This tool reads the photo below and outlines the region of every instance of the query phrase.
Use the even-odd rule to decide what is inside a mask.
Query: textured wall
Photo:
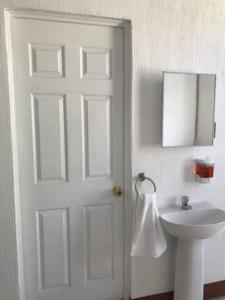
[[[225,0],[32,0],[1,0],[0,6],[30,7],[42,9],[47,9],[84,14],[105,16],[130,19],[132,23],[133,67],[133,164],[133,175],[140,171],[144,172],[155,179],[158,187],[160,206],[177,201],[182,194],[188,194],[193,201],[208,200],[220,207],[225,209],[225,126],[224,118],[225,112],[225,68]],[[160,148],[161,138],[162,80],[162,70],[209,73],[217,73],[216,109],[217,135],[214,147],[167,149]],[[171,290],[173,286],[173,271],[175,248],[175,243],[170,242],[167,253],[160,258],[155,260],[138,258],[132,261],[132,296],[136,297]],[[0,263],[1,273],[5,275],[3,279],[0,275],[0,290],[11,284],[14,289],[6,291],[3,297],[0,293],[0,300],[14,300],[16,288],[14,283],[16,271],[15,250],[15,235],[13,218],[9,218],[13,206],[11,190],[12,189],[11,170],[6,170],[0,181],[8,180],[8,189],[1,192],[3,196],[0,202],[0,211],[4,213],[0,217],[0,235],[7,230],[9,238],[0,249]],[[206,257],[205,277],[206,282],[225,279],[225,234],[206,242],[205,258]],[[215,179],[213,183],[207,186],[194,183],[190,169],[190,160],[201,156],[209,155],[215,160],[216,166]],[[0,102],[0,132],[0,136],[4,143],[0,145],[0,151],[6,155],[1,156],[1,169],[5,167],[10,159],[10,153],[6,154],[3,145],[9,145],[8,132],[6,128],[8,111],[7,94]],[[8,255],[12,258],[9,265],[5,268],[4,260]],[[3,62],[3,71],[0,75],[1,83],[4,83],[5,66]]]

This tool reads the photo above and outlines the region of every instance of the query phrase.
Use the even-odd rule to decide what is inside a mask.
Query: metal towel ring
[[[138,198],[139,194],[137,186],[138,182],[142,182],[146,180],[150,181],[152,183],[154,190],[155,193],[157,189],[156,190],[156,185],[154,181],[150,178],[145,176],[145,174],[143,173],[139,173],[136,179],[135,186],[135,190]]]

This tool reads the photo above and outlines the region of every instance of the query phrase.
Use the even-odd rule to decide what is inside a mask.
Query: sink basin
[[[186,211],[176,208],[169,212],[162,213],[160,217],[163,228],[170,234],[174,236],[178,239],[177,245],[175,278],[174,295],[174,300],[203,300],[204,270],[204,239],[207,239],[219,234],[225,229],[225,211],[209,206],[207,207],[204,202],[199,208]]]
[[[206,208],[204,209],[190,210],[186,211],[182,210],[163,214],[161,217],[162,224],[165,230],[172,235],[178,238],[185,239],[207,239],[212,237],[222,232],[225,228],[225,211],[215,208]]]

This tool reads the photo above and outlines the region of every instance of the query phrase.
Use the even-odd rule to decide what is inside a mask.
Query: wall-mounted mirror
[[[216,75],[202,74],[176,73],[172,72],[164,72],[163,81],[163,110],[162,143],[163,148],[164,147],[195,146],[204,146],[213,145],[215,129],[214,117],[215,95]]]

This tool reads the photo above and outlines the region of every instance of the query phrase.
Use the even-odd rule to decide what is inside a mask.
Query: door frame
[[[69,13],[64,13],[44,10],[13,8],[4,8],[5,26],[5,43],[3,46],[7,54],[7,68],[8,76],[7,80],[9,96],[9,121],[10,125],[9,132],[11,132],[11,144],[8,150],[12,153],[13,176],[14,184],[13,183],[14,194],[16,242],[17,250],[18,278],[19,294],[20,300],[25,300],[23,260],[21,225],[21,219],[19,195],[19,186],[17,148],[16,133],[15,129],[14,98],[13,68],[11,38],[11,30],[10,26],[12,18],[20,18],[46,20],[75,23],[87,24],[116,27],[122,27],[124,34],[123,38],[124,61],[123,76],[124,81],[123,114],[123,133],[124,137],[123,148],[124,166],[123,170],[124,186],[124,214],[123,218],[124,228],[124,277],[124,300],[128,300],[130,292],[130,252],[132,220],[132,147],[131,108],[132,110],[131,91],[132,74],[131,33],[131,22],[128,20],[92,16]],[[0,106],[1,109],[1,101]]]

